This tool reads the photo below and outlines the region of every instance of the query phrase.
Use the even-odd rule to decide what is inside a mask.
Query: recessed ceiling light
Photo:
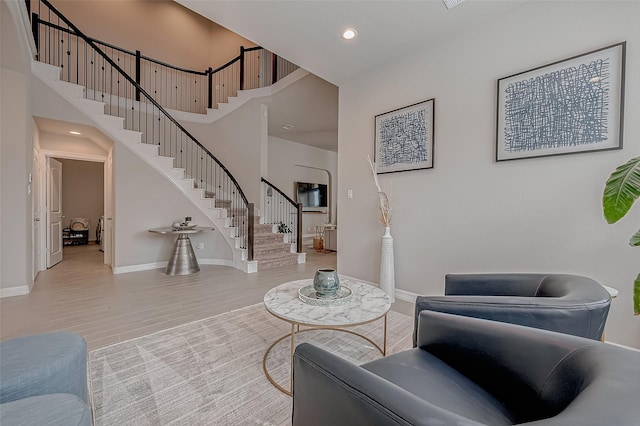
[[[352,28],[347,28],[342,34],[342,38],[346,40],[350,40],[356,37],[357,36],[357,32],[356,30]]]
[[[81,133],[77,131],[69,131],[70,134],[77,135],[81,135]]]
[[[286,130],[290,130],[294,128],[294,125],[290,124],[285,124],[287,125],[283,125],[282,128]]]

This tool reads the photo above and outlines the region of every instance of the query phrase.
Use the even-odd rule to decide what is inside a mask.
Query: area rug
[[[95,350],[89,353],[90,382],[95,425],[289,425],[291,416],[291,398],[275,388],[266,378],[262,366],[263,357],[270,344],[290,331],[290,325],[268,313],[262,304],[258,304]],[[317,330],[296,335],[296,342],[312,342],[356,363],[362,363],[381,357],[380,353],[367,341],[351,334],[338,331]],[[388,316],[388,354],[410,349],[413,320],[408,315],[390,312]],[[288,388],[290,343],[287,338],[274,347],[267,360],[267,367],[276,381]],[[367,336],[382,346],[383,338],[383,320],[349,329]]]

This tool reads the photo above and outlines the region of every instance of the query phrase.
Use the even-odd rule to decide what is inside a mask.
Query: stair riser
[[[284,238],[283,234],[270,234],[264,233],[266,234],[254,234],[254,246],[267,245],[271,245],[280,243],[284,243]]]
[[[254,230],[255,234],[272,234],[273,232],[273,227],[272,225],[260,224],[255,224],[254,226]]]

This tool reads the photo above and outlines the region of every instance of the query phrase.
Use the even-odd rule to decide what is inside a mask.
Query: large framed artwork
[[[496,161],[574,153],[618,149],[622,148],[623,130],[624,86],[626,42],[622,42],[561,61],[499,79],[497,86],[497,128]]]
[[[434,127],[435,99],[430,99],[412,105],[381,114],[375,116],[375,154],[376,172],[379,174],[421,169],[433,168],[434,161]]]

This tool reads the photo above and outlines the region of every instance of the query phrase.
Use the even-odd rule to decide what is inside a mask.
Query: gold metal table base
[[[300,330],[301,323],[291,322],[291,332],[279,338],[268,347],[263,358],[263,369],[266,377],[272,385],[287,395],[292,396],[293,388],[293,359],[295,348],[295,335],[304,332],[319,330],[331,330],[345,332],[362,338],[373,345],[381,354],[382,356],[386,356],[387,346],[387,315],[386,312],[383,316],[364,323],[352,324],[340,327],[336,326],[312,326],[304,325],[310,328]],[[291,339],[290,346],[290,387],[287,389],[276,382],[269,373],[267,366],[267,358],[274,347],[279,343],[288,337]],[[383,343],[382,347],[369,338],[361,334],[351,330],[346,329],[345,327],[353,327],[369,323],[377,320],[381,318],[384,320]]]

